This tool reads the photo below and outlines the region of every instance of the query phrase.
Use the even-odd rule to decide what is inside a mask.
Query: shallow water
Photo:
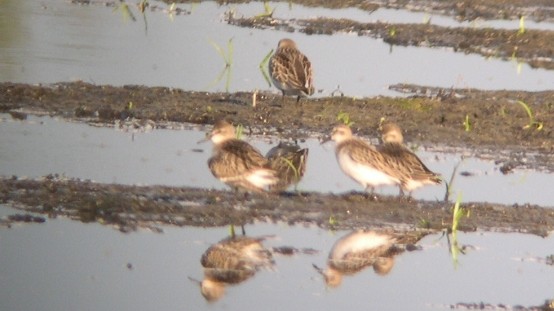
[[[113,8],[100,5],[73,5],[61,0],[54,0],[49,2],[6,0],[0,4],[0,31],[5,34],[0,39],[0,81],[39,83],[80,80],[97,84],[164,86],[197,91],[201,90],[218,91],[225,90],[225,82],[213,83],[225,66],[222,58],[210,43],[211,40],[226,49],[227,41],[232,38],[234,49],[230,91],[277,90],[268,86],[258,67],[263,58],[274,48],[282,37],[290,37],[298,42],[299,48],[313,61],[315,86],[320,91],[315,96],[327,96],[338,87],[348,96],[400,95],[387,89],[390,84],[403,83],[462,88],[541,90],[549,89],[554,78],[554,72],[542,69],[532,69],[527,65],[452,52],[451,50],[416,47],[390,47],[380,40],[349,34],[310,36],[299,33],[241,28],[228,25],[223,20],[223,16],[229,9],[248,16],[262,12],[262,3],[236,6],[219,6],[214,2],[179,6],[193,13],[171,17],[167,13],[160,11],[146,13],[146,24],[136,8],[131,7],[136,18],[136,23]],[[340,17],[351,16],[370,20],[416,20],[421,18],[418,14],[394,10],[385,10],[370,14],[357,10],[340,10],[312,9],[294,5],[291,11],[285,3],[274,4],[276,17],[313,17],[319,14]],[[168,7],[164,3],[151,2],[163,7]]]
[[[228,232],[227,228],[189,228],[163,227],[164,234],[142,231],[126,234],[96,223],[84,224],[62,218],[48,219],[45,224],[15,225],[10,229],[0,226],[0,277],[4,285],[0,295],[0,310],[135,310],[139,309],[180,310],[257,310],[262,302],[267,310],[295,309],[300,303],[312,309],[357,309],[362,305],[368,309],[419,310],[443,310],[458,302],[520,304],[525,306],[538,305],[551,296],[554,285],[554,267],[544,264],[545,257],[552,254],[554,239],[518,234],[483,233],[459,234],[459,243],[470,246],[466,255],[460,255],[456,266],[449,253],[446,239],[436,235],[429,236],[417,243],[424,249],[397,255],[391,272],[385,276],[378,276],[369,268],[351,276],[346,276],[339,288],[327,288],[312,264],[325,267],[327,255],[332,246],[347,231],[333,232],[311,227],[291,227],[280,224],[257,224],[246,227],[249,236],[273,236],[264,242],[265,247],[291,246],[299,249],[312,248],[320,252],[312,255],[300,254],[289,256],[274,254],[277,268],[273,271],[262,270],[250,279],[240,284],[227,287],[225,296],[215,303],[207,303],[201,295],[198,285],[187,278],[203,279],[200,256],[212,244],[226,237]],[[18,212],[0,204],[0,217]]]
[[[13,120],[8,114],[0,114],[0,175],[36,178],[50,174],[57,174],[75,178],[88,179],[103,183],[114,183],[144,185],[164,185],[224,189],[229,189],[212,176],[206,163],[211,154],[211,142],[197,144],[209,129],[192,126],[188,129],[178,130],[157,130],[133,133],[111,128],[89,126],[85,124],[65,121],[57,118],[29,116],[26,121]],[[544,189],[544,185],[554,183],[554,174],[526,169],[515,169],[512,174],[503,175],[492,159],[484,160],[472,157],[470,152],[458,153],[419,151],[417,153],[430,169],[449,179],[455,166],[460,162],[462,153],[466,157],[460,165],[453,184],[454,194],[461,193],[463,202],[492,202],[508,204],[521,204],[528,203],[551,206],[554,201],[554,193],[546,191],[537,193],[536,189]],[[306,174],[298,186],[297,190],[340,193],[363,190],[361,186],[344,175],[337,164],[332,143],[321,145],[315,137],[299,145],[310,149]],[[445,191],[445,186],[428,186],[413,192],[415,199],[443,200]],[[279,142],[275,140],[244,137],[264,154]],[[379,188],[376,193],[398,195],[398,187]],[[470,173],[470,177],[461,176],[461,172]]]

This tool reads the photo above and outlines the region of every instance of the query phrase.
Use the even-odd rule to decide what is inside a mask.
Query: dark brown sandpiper
[[[301,149],[298,145],[281,142],[278,145],[269,150],[266,156],[269,162],[269,167],[276,171],[279,181],[274,185],[270,186],[271,191],[283,191],[293,184],[298,184],[305,173],[308,154],[308,148]]]
[[[311,63],[305,55],[299,51],[294,41],[286,38],[279,41],[278,46],[276,51],[269,61],[269,72],[274,85],[281,91],[283,95],[297,96],[297,103],[302,96],[309,96],[314,93],[313,76]]]

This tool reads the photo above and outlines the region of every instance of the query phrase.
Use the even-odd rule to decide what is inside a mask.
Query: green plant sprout
[[[328,222],[331,227],[333,227],[337,225],[338,223],[337,219],[332,215],[328,217],[330,218],[329,219]]]
[[[302,163],[300,163],[299,167],[296,167],[292,161],[288,159],[284,158],[281,158],[281,160],[285,162],[293,171],[295,180],[298,180],[300,177],[300,168],[302,165]],[[297,191],[297,187],[298,185],[296,182],[295,184],[295,191]]]
[[[460,221],[463,216],[470,217],[470,211],[466,208],[461,207],[462,194],[460,193],[459,193],[453,208],[453,212],[452,227],[451,226],[452,231],[452,235],[455,236],[457,232],[459,225]]]
[[[229,92],[230,83],[231,79],[231,72],[234,48],[233,47],[233,38],[228,40],[227,49],[227,54],[218,44],[211,40],[209,40],[210,43],[222,58],[225,64],[225,66],[216,78],[208,87],[209,88],[219,83],[226,73],[226,77],[225,88],[226,92]]]
[[[124,20],[131,19],[133,22],[137,20],[136,19],[134,15],[130,9],[128,4],[124,2],[120,2],[119,4],[114,7],[113,12],[120,10]]]
[[[236,127],[236,138],[238,139],[242,139],[243,134],[244,130],[244,126],[242,124],[238,124]]]
[[[170,6],[167,12],[168,14],[168,16],[172,23],[174,20],[175,15],[176,9],[175,11],[176,4],[174,1]]]
[[[264,1],[264,12],[259,14],[255,16],[256,19],[261,18],[267,18],[267,17],[271,18],[275,9],[274,7],[273,10],[270,6],[268,1]]]
[[[336,119],[346,125],[350,127],[351,126],[355,123],[352,121],[351,120],[348,113],[342,111],[340,112],[339,112]]]
[[[529,118],[529,123],[523,127],[523,129],[527,129],[533,127],[538,131],[542,130],[544,126],[542,122],[538,121],[536,121],[533,114],[531,109],[525,102],[521,101],[518,100],[517,102],[526,112]]]
[[[519,22],[519,26],[518,35],[521,35],[525,33],[526,32],[525,25],[525,19],[523,15],[520,18]]]
[[[145,27],[145,33],[147,36],[148,30],[148,26],[146,14],[146,9],[149,5],[149,4],[148,0],[141,0],[138,4],[139,11],[140,11],[143,17],[143,19]]]
[[[464,129],[466,132],[470,132],[471,130],[471,123],[469,118],[469,114],[466,114],[465,119],[463,123],[464,127]]]
[[[461,160],[461,161],[456,164],[453,170],[449,181],[445,183],[446,188],[446,192],[444,198],[444,202],[448,202],[450,198],[452,191],[452,187],[457,171],[459,167],[462,163],[464,161],[464,157],[462,155]]]
[[[274,50],[272,48],[270,51],[263,59],[260,63],[259,66],[259,68],[265,80],[268,84],[269,87],[273,86],[272,85],[271,80],[268,73],[268,69],[267,71],[269,61]]]

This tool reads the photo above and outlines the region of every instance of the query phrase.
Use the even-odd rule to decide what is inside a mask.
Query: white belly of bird
[[[265,188],[272,185],[276,184],[278,180],[275,175],[273,171],[265,169],[257,169],[255,170],[254,170],[246,176],[246,180],[257,187],[261,189]]]
[[[339,154],[338,159],[339,164],[344,173],[365,187],[374,187],[382,185],[390,185],[399,184],[400,182],[398,178],[395,178],[368,165],[353,161],[348,155]]]

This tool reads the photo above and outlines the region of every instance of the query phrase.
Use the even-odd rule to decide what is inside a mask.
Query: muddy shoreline
[[[336,195],[316,193],[287,193],[267,195],[253,195],[247,199],[239,198],[232,192],[181,187],[149,186],[130,186],[114,184],[100,184],[85,180],[69,179],[51,175],[39,179],[0,178],[0,202],[28,212],[45,214],[49,217],[63,216],[83,222],[97,222],[114,227],[123,232],[130,232],[140,228],[161,231],[161,225],[214,227],[235,224],[250,224],[256,222],[280,222],[299,225],[314,225],[332,230],[340,230],[369,227],[376,228],[392,228],[399,231],[433,231],[448,230],[452,223],[451,202],[414,201],[388,196],[372,196],[365,193],[354,192]],[[464,203],[463,206],[471,211],[470,217],[461,219],[459,230],[466,231],[478,230],[528,233],[545,236],[554,229],[554,209],[528,205],[517,205],[509,206],[485,203]]]
[[[0,112],[9,113],[16,119],[25,119],[27,113],[39,113],[106,126],[119,126],[127,122],[139,128],[146,125],[156,128],[165,128],[189,122],[199,124],[210,124],[221,118],[245,125],[245,135],[274,135],[282,139],[301,140],[309,136],[324,136],[337,120],[337,114],[342,111],[352,115],[355,130],[361,135],[376,137],[380,118],[384,117],[402,124],[409,142],[426,146],[442,145],[471,148],[477,153],[487,150],[490,155],[506,153],[505,161],[512,167],[539,167],[554,172],[553,138],[554,110],[554,91],[542,92],[490,91],[427,88],[398,84],[399,89],[417,94],[410,98],[383,97],[358,99],[343,97],[304,99],[298,105],[291,97],[280,108],[281,96],[273,94],[257,94],[257,107],[252,107],[253,93],[200,93],[160,87],[131,86],[117,87],[74,82],[51,85],[34,85],[7,83],[0,84]],[[0,202],[31,212],[39,212],[50,216],[63,215],[85,222],[93,221],[114,225],[122,231],[130,231],[140,227],[155,228],[160,224],[211,226],[269,221],[318,225],[322,227],[341,229],[374,226],[390,226],[411,231],[416,228],[443,230],[451,224],[451,202],[406,201],[395,197],[374,197],[361,193],[348,193],[337,195],[289,192],[281,195],[255,196],[246,201],[240,200],[230,191],[154,186],[146,187],[102,184],[50,176],[36,181],[4,176],[0,181]],[[461,230],[496,230],[533,233],[543,236],[554,229],[554,209],[546,207],[463,202],[463,206],[471,209],[471,217],[463,220]],[[537,120],[543,123],[541,130],[535,126],[524,128],[528,121],[526,113],[514,100],[521,100],[530,104]],[[471,130],[467,132],[461,122],[467,114],[472,122]]]

